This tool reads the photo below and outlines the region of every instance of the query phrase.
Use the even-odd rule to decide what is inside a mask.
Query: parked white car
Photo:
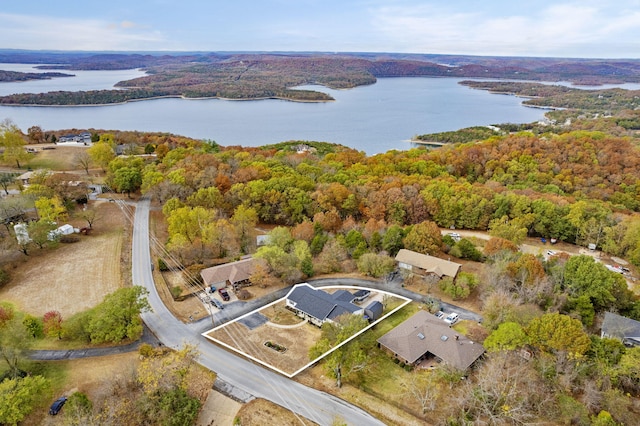
[[[446,316],[444,320],[447,323],[451,325],[455,323],[459,318],[459,314],[455,313],[452,313]]]

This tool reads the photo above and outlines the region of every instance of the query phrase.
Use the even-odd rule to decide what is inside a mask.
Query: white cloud
[[[594,56],[609,57],[619,55],[624,40],[629,40],[634,45],[639,38],[640,12],[628,12],[621,8],[600,8],[588,3],[555,4],[528,15],[501,15],[499,11],[492,11],[456,13],[441,7],[383,7],[373,11],[373,23],[395,50],[429,53],[452,53],[489,55]]]
[[[141,30],[139,26],[132,22],[128,21],[113,23],[95,19],[65,19],[43,16],[4,14],[0,13],[0,47],[5,48],[55,50],[160,50],[169,48],[164,37],[160,32],[151,30]]]

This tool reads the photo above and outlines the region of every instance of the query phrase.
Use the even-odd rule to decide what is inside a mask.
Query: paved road
[[[149,232],[148,219],[150,203],[148,199],[141,199],[136,209],[133,233],[132,274],[134,284],[146,287],[149,291],[148,300],[154,311],[142,314],[143,321],[164,345],[171,347],[179,347],[186,343],[198,345],[200,353],[200,363],[218,374],[219,378],[229,385],[231,392],[263,398],[287,408],[298,415],[323,425],[330,425],[337,417],[352,425],[385,425],[365,411],[329,394],[307,387],[271,371],[253,364],[211,343],[199,334],[200,324],[184,324],[176,319],[164,305],[160,299],[153,283],[149,245]],[[305,423],[301,417],[301,424]]]

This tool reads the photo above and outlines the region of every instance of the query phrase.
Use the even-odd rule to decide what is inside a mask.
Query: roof
[[[398,262],[405,263],[417,267],[426,271],[426,272],[433,273],[441,277],[444,275],[454,277],[457,275],[459,268],[463,265],[457,263],[405,249],[401,249],[398,253],[395,259]]]
[[[603,321],[601,331],[603,337],[617,338],[621,340],[631,340],[635,344],[640,344],[640,321],[638,321],[628,318],[609,312],[605,312],[604,320]]]
[[[380,344],[412,364],[428,352],[440,358],[446,363],[462,370],[466,369],[485,352],[484,348],[481,344],[473,342],[464,336],[459,334],[442,321],[426,311],[421,310],[405,321],[378,339]]]
[[[254,266],[254,259],[250,258],[205,269],[199,272],[206,285],[214,283],[224,282],[228,281],[232,284],[246,280],[248,280],[253,272]]]
[[[287,296],[287,300],[293,303],[296,309],[322,321],[329,319],[333,320],[346,313],[352,314],[363,309],[345,300],[346,294],[350,296],[350,300],[353,300],[353,295],[345,290],[339,290],[332,295],[322,290],[316,289],[305,283],[297,285],[294,288]]]
[[[380,317],[384,311],[384,307],[382,303],[378,301],[372,301],[365,309],[365,313],[370,312],[373,314],[376,319]]]

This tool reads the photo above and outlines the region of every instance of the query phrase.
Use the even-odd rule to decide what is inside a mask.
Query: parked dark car
[[[212,298],[211,297],[210,303],[214,306],[219,309],[223,309],[224,307],[224,305],[218,299]]]
[[[57,415],[60,411],[65,403],[67,399],[67,398],[63,396],[56,400],[51,406],[49,412],[50,415]]]
[[[217,290],[224,301],[229,301],[230,299],[230,297],[228,291],[227,292],[226,288],[221,288]]]

